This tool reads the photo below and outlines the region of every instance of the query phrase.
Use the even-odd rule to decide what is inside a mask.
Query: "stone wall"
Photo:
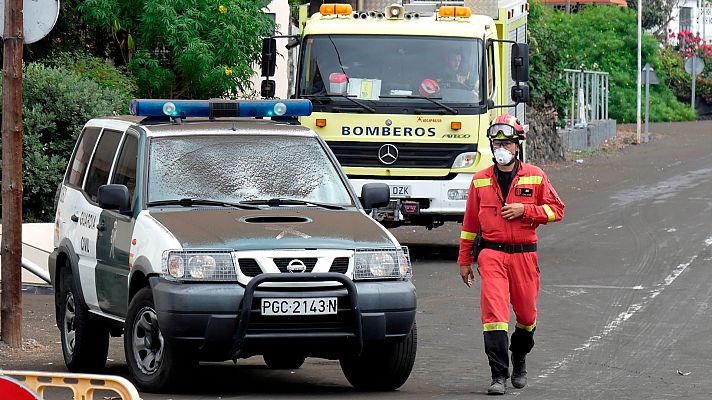
[[[527,121],[529,125],[529,131],[527,135],[526,146],[526,154],[528,162],[535,164],[543,164],[545,163],[564,160],[564,149],[561,138],[557,133],[557,117],[556,112],[553,108],[537,109],[530,107],[527,111]]]

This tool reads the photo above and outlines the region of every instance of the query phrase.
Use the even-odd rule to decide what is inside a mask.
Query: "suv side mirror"
[[[261,61],[261,75],[264,77],[269,77],[275,75],[276,61],[276,39],[272,38],[264,38],[263,43]]]
[[[530,99],[529,89],[528,85],[516,85],[511,88],[511,98],[513,102],[517,104],[522,103],[528,103]]]
[[[97,197],[97,202],[102,209],[113,210],[117,210],[122,214],[127,214],[131,212],[130,207],[130,196],[128,188],[124,185],[116,184],[110,184],[106,185],[101,185],[98,190]]]
[[[372,209],[387,206],[390,202],[390,189],[387,184],[381,183],[368,183],[363,185],[361,192],[361,196],[362,204],[365,209]]]
[[[529,82],[529,48],[528,44],[520,43],[512,44],[511,53],[511,69],[512,79],[516,82]]]

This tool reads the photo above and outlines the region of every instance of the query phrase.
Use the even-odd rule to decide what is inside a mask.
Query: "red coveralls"
[[[516,174],[512,179],[507,198],[503,199],[495,173],[495,166],[476,172],[470,188],[461,234],[458,262],[460,266],[470,266],[473,262],[473,245],[477,235],[481,230],[482,240],[499,244],[534,244],[538,241],[535,230],[539,225],[560,221],[563,217],[565,207],[545,173],[536,166],[520,162]],[[536,326],[536,304],[539,288],[539,271],[536,251],[523,252],[513,249],[506,251],[482,248],[477,261],[482,284],[480,301],[485,342],[485,351],[488,356],[493,376],[509,376],[507,351],[508,339],[507,334],[510,317],[509,304],[511,300],[517,322],[510,349],[515,354],[526,355],[534,345],[533,332]],[[500,215],[503,201],[507,203],[524,203],[524,213],[521,218],[506,220]]]

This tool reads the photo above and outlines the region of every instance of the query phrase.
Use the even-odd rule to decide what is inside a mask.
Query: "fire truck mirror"
[[[261,62],[261,75],[264,77],[269,77],[275,75],[276,61],[276,39],[272,38],[264,38],[263,41],[262,53]]]
[[[528,103],[530,99],[529,90],[528,85],[516,85],[511,88],[511,98],[513,102],[517,104],[522,103]]]
[[[260,94],[262,98],[264,98],[269,99],[274,98],[276,89],[276,84],[274,80],[271,80],[267,79],[269,80],[263,80],[261,83],[261,88]]]
[[[512,46],[511,53],[511,63],[512,79],[517,82],[528,82],[529,78],[529,44],[517,43]]]

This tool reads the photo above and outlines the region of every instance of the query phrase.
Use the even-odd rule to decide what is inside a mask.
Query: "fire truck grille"
[[[344,167],[376,167],[381,168],[385,166],[392,168],[436,168],[440,169],[451,168],[456,157],[463,152],[476,152],[476,145],[470,144],[445,144],[439,143],[435,144],[413,143],[391,143],[397,150],[397,156],[394,163],[384,164],[379,158],[379,151],[386,143],[328,141],[328,144],[340,163]],[[396,156],[392,150],[391,155]]]

